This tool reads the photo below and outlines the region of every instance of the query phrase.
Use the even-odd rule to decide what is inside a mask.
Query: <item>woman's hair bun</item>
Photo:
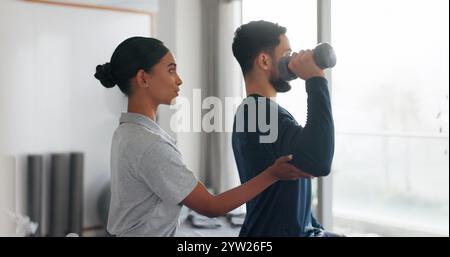
[[[117,83],[113,77],[111,71],[111,65],[109,62],[102,65],[97,65],[96,70],[94,77],[100,81],[103,86],[107,88],[111,88],[115,86]]]

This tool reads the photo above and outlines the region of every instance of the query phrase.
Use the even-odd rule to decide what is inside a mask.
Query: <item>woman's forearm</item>
[[[215,196],[209,193],[204,185],[199,181],[197,185],[187,197],[181,201],[181,203],[201,214],[210,217],[214,217],[223,215],[249,201],[266,189],[268,187],[279,180],[295,180],[301,177],[307,178],[311,178],[311,175],[305,173],[288,163],[288,161],[292,160],[292,154],[278,158],[273,165],[269,167],[257,176],[245,183],[237,187]]]
[[[267,188],[278,180],[275,176],[273,176],[269,170],[266,170],[260,174],[247,182],[235,188],[229,190],[213,197],[212,210],[214,210],[213,216],[219,216],[223,215],[247,202],[252,199]]]

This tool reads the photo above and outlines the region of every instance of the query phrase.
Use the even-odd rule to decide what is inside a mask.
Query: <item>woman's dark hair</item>
[[[252,70],[254,60],[259,53],[263,51],[267,51],[273,55],[275,47],[279,45],[280,41],[279,37],[287,32],[286,28],[271,22],[261,20],[259,21],[253,21],[243,25],[235,31],[232,47],[233,53],[240,65],[243,73],[245,75]]]
[[[112,88],[117,84],[123,93],[128,96],[132,93],[131,88],[130,79],[134,77],[140,69],[150,72],[153,66],[157,64],[166,54],[170,50],[159,40],[154,38],[138,37],[131,37],[119,44],[112,55],[110,62],[101,65],[97,65],[95,74],[94,76],[107,88]]]

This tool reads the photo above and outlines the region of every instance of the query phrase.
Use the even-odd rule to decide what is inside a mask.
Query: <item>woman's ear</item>
[[[138,87],[148,88],[147,87],[149,86],[149,82],[148,75],[144,70],[140,69],[137,73],[136,75],[136,79]]]

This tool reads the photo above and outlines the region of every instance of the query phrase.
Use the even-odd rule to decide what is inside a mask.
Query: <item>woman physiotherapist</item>
[[[223,215],[248,201],[279,180],[292,180],[309,176],[287,162],[293,157],[289,156],[280,157],[277,161],[258,176],[244,184],[218,195],[211,195],[204,186],[185,165],[174,141],[155,121],[158,105],[163,104],[170,104],[177,95],[182,82],[177,73],[177,66],[173,56],[167,47],[160,41],[153,38],[133,37],[125,40],[116,48],[109,62],[96,67],[95,77],[108,89],[117,85],[128,98],[128,111],[121,115],[118,128],[114,132],[111,149],[111,198],[107,228],[108,232],[117,236],[174,236],[177,228],[181,207],[185,205],[199,213],[211,217]]]

